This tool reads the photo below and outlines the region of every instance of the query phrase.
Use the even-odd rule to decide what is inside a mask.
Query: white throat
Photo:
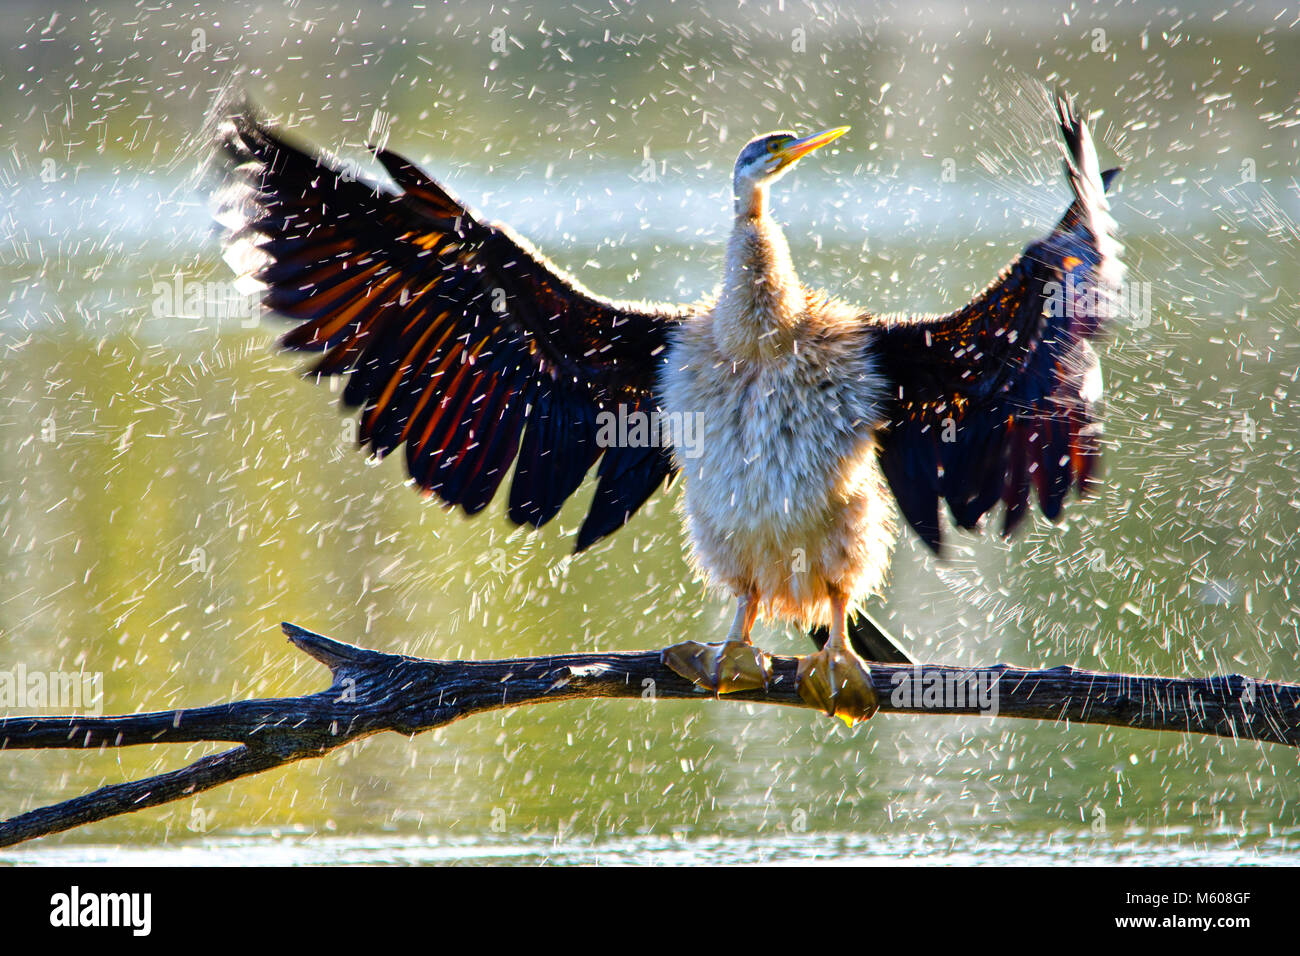
[[[796,330],[801,323],[806,309],[806,297],[792,262],[788,245],[779,225],[767,215],[748,216],[751,202],[738,203],[738,214],[728,245],[723,285],[714,311],[714,331],[717,342],[722,351],[738,360],[777,359],[792,355]]]

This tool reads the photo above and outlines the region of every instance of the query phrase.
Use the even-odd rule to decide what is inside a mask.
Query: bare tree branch
[[[279,765],[324,754],[351,741],[386,730],[413,735],[477,713],[544,702],[580,698],[699,699],[710,696],[663,665],[660,652],[589,653],[487,661],[433,661],[372,651],[344,644],[287,623],[282,626],[292,643],[331,669],[333,680],[328,690],[296,697],[242,701],[185,710],[107,717],[11,717],[0,720],[0,749],[91,749],[161,743],[236,742],[242,746],[204,758],[182,769],[140,780],[108,786],[65,802],[25,813],[0,823],[0,846],[6,846],[110,817],[170,802]],[[871,668],[881,712],[894,713],[996,716],[1087,723],[1300,744],[1300,685],[1240,677],[1178,678],[1108,674],[1065,667],[1032,670],[1001,664],[986,668],[873,664]],[[767,689],[728,694],[722,700],[809,707],[795,687],[796,657],[773,657],[773,680]]]

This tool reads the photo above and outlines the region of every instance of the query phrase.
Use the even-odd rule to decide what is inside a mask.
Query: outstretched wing
[[[884,473],[908,523],[934,551],[940,548],[939,500],[946,500],[956,525],[970,529],[1001,500],[1006,506],[1002,532],[1009,535],[1024,517],[1033,487],[1045,516],[1055,521],[1072,486],[1085,492],[1094,477],[1100,454],[1096,405],[1101,395],[1101,368],[1090,344],[1112,312],[1124,271],[1104,191],[1120,170],[1100,171],[1092,136],[1066,96],[1057,94],[1057,111],[1067,150],[1066,171],[1075,199],[1051,235],[1030,245],[981,296],[957,312],[938,318],[880,321],[873,343],[880,370],[889,382],[887,425],[880,431],[880,455]]]
[[[503,226],[481,222],[447,191],[404,158],[382,149],[375,154],[402,191],[364,184],[329,162],[288,143],[244,107],[219,126],[218,145],[225,158],[226,181],[215,196],[215,216],[226,229],[226,258],[240,276],[260,290],[265,307],[299,323],[281,341],[288,348],[325,353],[309,370],[318,377],[348,373],[343,405],[360,409],[359,443],[381,457],[404,444],[408,471],[419,487],[472,515],[488,505],[516,460],[507,513],[514,522],[539,527],[554,517],[604,451],[596,494],[577,541],[579,551],[622,525],[672,472],[668,448],[599,448],[597,415],[606,410],[650,411],[658,366],[681,310],[607,300],[588,292]]]

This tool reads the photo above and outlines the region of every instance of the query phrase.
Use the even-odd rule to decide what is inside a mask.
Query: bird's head
[[[767,133],[752,140],[741,150],[735,166],[733,181],[736,199],[744,199],[781,176],[799,159],[836,139],[848,131],[850,127],[843,126],[830,129],[801,138],[790,132]]]

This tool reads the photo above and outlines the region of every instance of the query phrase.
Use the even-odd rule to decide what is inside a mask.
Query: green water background
[[[231,77],[298,134],[365,165],[364,142],[378,130],[489,216],[509,222],[593,288],[608,294],[688,301],[712,290],[728,225],[730,167],[743,141],[763,130],[852,124],[853,133],[780,184],[774,201],[802,275],[878,311],[946,309],[962,302],[1058,215],[1066,197],[1040,85],[1066,84],[1094,112],[1103,160],[1127,167],[1115,206],[1133,279],[1151,310],[1118,326],[1105,346],[1107,458],[1104,489],[1053,527],[1040,518],[1014,543],[964,534],[944,562],[904,539],[881,616],[925,659],[1198,675],[1228,672],[1297,680],[1300,496],[1296,476],[1300,47],[1294,8],[1118,5],[1075,10],[1032,2],[974,14],[955,4],[715,6],[661,1],[633,6],[251,5],[149,11],[127,4],[10,6],[0,33],[0,669],[103,671],[107,713],[318,690],[325,671],[285,645],[281,619],[379,649],[435,657],[490,657],[653,646],[719,634],[731,611],[691,579],[670,492],[592,553],[568,558],[590,485],[540,534],[515,532],[496,505],[472,523],[403,488],[399,459],[370,467],[352,450],[331,394],[296,377],[300,361],[271,348],[278,324],[156,310],[155,283],[227,281],[196,178],[206,106]],[[858,730],[782,708],[595,701],[488,714],[418,738],[381,737],[160,809],[122,817],[0,854],[0,861],[301,862],[876,860],[1287,860],[1297,837],[1297,755],[1291,748],[1104,728],[976,719],[881,718]],[[0,814],[8,816],[113,782],[176,767],[216,748],[173,746],[113,752],[0,753]],[[760,642],[786,653],[805,649],[797,634],[761,627]]]

